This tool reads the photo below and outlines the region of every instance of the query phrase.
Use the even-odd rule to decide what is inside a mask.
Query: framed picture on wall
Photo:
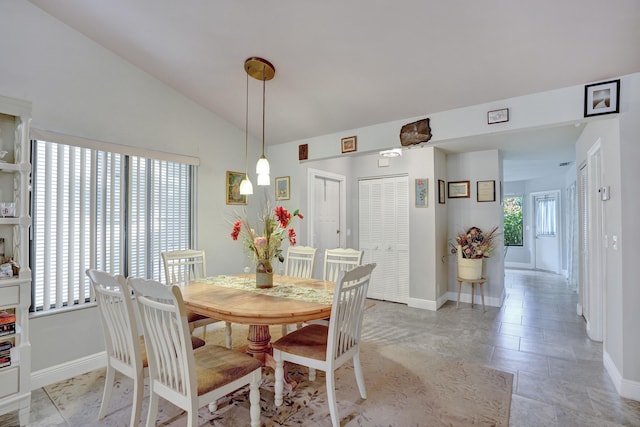
[[[438,180],[438,203],[441,204],[445,204],[446,200],[445,201],[446,196],[445,191],[445,181],[443,180]]]
[[[341,145],[342,153],[355,152],[357,149],[357,137],[355,136],[349,136],[351,137],[346,137],[341,139]]]
[[[477,202],[493,202],[496,200],[495,181],[493,180],[489,180],[485,181],[477,181]]]
[[[448,198],[470,198],[470,181],[453,181],[448,183]]]
[[[619,112],[620,80],[616,80],[593,84],[587,85],[585,87],[585,95],[584,116],[586,117]]]
[[[285,176],[283,177],[275,177],[275,192],[276,192],[275,196],[276,200],[290,200],[290,176]]]
[[[428,179],[424,178],[415,179],[415,206],[422,208],[427,207],[428,201]]]
[[[245,176],[246,173],[240,172],[226,171],[226,204],[238,204],[247,205],[247,195],[240,195],[240,184],[242,180]]]

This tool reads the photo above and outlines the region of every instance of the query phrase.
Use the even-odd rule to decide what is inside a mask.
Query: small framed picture
[[[415,179],[415,206],[418,207],[423,208],[427,207],[428,199],[428,179],[424,178]]]
[[[445,204],[446,199],[445,201],[446,196],[445,191],[445,181],[443,180],[438,180],[438,203],[441,204]]]
[[[485,181],[477,181],[477,202],[494,202],[496,199],[495,184],[495,180],[489,180]]]
[[[495,110],[487,112],[487,118],[488,124],[493,124],[498,123],[505,122],[509,121],[509,111],[508,107],[503,109]]]
[[[299,147],[299,159],[300,161],[309,159],[308,158],[308,144],[300,144]]]
[[[592,84],[585,86],[585,95],[584,116],[587,117],[613,113],[619,113],[620,79],[616,80]]]
[[[448,198],[470,198],[470,181],[454,181],[448,183]]]
[[[275,198],[277,200],[290,200],[290,176],[285,176],[283,177],[275,177],[275,193],[276,191]]]
[[[342,153],[354,152],[357,151],[357,136],[349,136],[351,137],[346,137],[341,139],[341,143]]]
[[[247,195],[240,194],[240,184],[244,177],[246,173],[240,172],[226,171],[226,204],[240,204],[247,205]]]

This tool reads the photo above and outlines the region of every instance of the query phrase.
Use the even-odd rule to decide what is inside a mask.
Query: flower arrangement
[[[241,218],[234,222],[231,236],[233,240],[237,240],[241,237],[245,251],[249,253],[256,264],[262,260],[270,260],[276,257],[280,262],[284,261],[281,246],[282,241],[287,237],[292,246],[296,244],[296,234],[294,228],[289,227],[292,220],[296,216],[303,220],[303,216],[296,209],[292,214],[281,206],[276,206],[273,210],[266,208],[260,219],[263,226],[262,234],[258,234],[250,225],[246,218]]]
[[[459,246],[461,249],[462,257],[469,259],[489,257],[497,244],[498,230],[498,225],[485,234],[480,228],[473,226],[464,231],[459,232],[455,239],[456,241],[455,246],[452,242],[452,248],[451,253],[456,254]]]

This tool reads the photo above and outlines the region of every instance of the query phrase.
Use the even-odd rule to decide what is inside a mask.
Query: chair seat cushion
[[[229,383],[262,367],[262,363],[257,359],[246,354],[217,345],[210,344],[199,348],[194,351],[194,355],[199,396]]]
[[[326,360],[326,355],[328,335],[328,328],[326,325],[312,324],[298,329],[282,337],[272,344],[273,348],[280,350],[284,352],[314,359],[321,360]]]

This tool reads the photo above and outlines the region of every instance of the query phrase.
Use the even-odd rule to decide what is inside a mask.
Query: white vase
[[[458,277],[462,279],[470,280],[474,280],[482,278],[483,260],[485,258],[479,258],[469,259],[462,257],[462,249],[459,245],[457,249],[458,273]]]

